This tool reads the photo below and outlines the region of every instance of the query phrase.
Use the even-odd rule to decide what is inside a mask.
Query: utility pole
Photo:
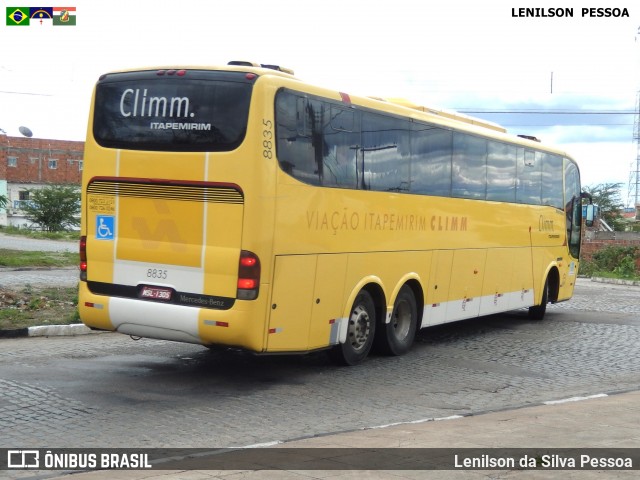
[[[633,199],[633,206],[635,209],[635,217],[636,221],[640,221],[640,91],[639,89],[636,99],[636,109],[634,117],[634,122],[633,139],[636,145],[636,155],[635,164],[632,163],[630,174],[628,193],[628,203]],[[640,27],[639,25],[634,41],[637,43],[640,35]]]
[[[636,108],[634,119],[634,128],[633,139],[636,145],[636,158],[634,163],[632,163],[629,180],[629,186],[628,190],[629,194],[628,198],[628,202],[633,202],[632,204],[636,211],[636,220],[640,220],[640,90],[637,95]]]

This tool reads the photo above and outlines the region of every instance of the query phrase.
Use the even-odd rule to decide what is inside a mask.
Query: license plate
[[[155,300],[170,301],[172,296],[172,289],[167,288],[147,286],[143,286],[140,292],[140,298],[153,299]]]

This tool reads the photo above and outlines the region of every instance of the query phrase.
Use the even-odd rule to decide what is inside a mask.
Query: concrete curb
[[[640,286],[640,281],[627,280],[621,279],[616,279],[601,277],[591,277],[591,281],[593,282],[613,284],[619,285],[634,286]]]
[[[41,271],[64,270],[79,270],[79,266],[59,266],[61,267],[55,266],[29,266],[25,267],[0,267],[0,272],[12,272],[19,271],[17,272],[30,271]]]
[[[103,333],[93,330],[92,330],[83,324],[72,324],[68,325],[56,325],[40,326],[28,327],[28,336],[36,337],[49,336],[81,335],[96,333]]]
[[[0,339],[5,338],[34,337],[67,336],[82,335],[100,333],[110,333],[107,331],[94,331],[82,324],[73,324],[69,325],[61,325],[35,326],[26,328],[5,330],[0,329]],[[606,283],[611,284],[631,286],[640,286],[640,281],[635,281],[618,279],[614,279],[602,277],[591,277],[591,282]],[[579,277],[586,280],[590,277]]]
[[[5,338],[36,337],[65,336],[71,336],[91,334],[102,333],[108,333],[104,331],[98,331],[92,330],[83,324],[71,324],[69,325],[59,325],[37,326],[6,330],[0,330],[0,339]]]

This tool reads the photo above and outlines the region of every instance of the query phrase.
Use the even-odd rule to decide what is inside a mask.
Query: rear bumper
[[[219,310],[177,305],[145,300],[98,295],[91,292],[88,288],[86,282],[80,282],[79,299],[79,311],[83,323],[92,328],[113,331],[135,336],[207,345],[222,345],[238,347],[257,352],[264,351],[266,330],[263,295],[252,301],[237,300],[231,310]]]

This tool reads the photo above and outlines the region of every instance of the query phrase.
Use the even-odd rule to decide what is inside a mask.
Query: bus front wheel
[[[376,340],[376,347],[385,354],[398,356],[407,353],[410,349],[413,343],[415,337],[417,326],[417,309],[415,297],[412,289],[408,285],[404,285],[400,290],[395,301],[390,322],[380,324],[381,331],[379,331]]]
[[[341,365],[355,365],[361,362],[366,358],[370,351],[372,346],[375,333],[376,320],[375,305],[370,293],[365,290],[361,290],[357,296],[350,311],[347,328],[347,336],[345,342],[334,347],[331,351],[332,359]]]
[[[529,318],[533,320],[542,320],[545,315],[548,301],[549,297],[549,282],[548,277],[545,282],[541,304],[535,306],[529,307],[528,314]]]

